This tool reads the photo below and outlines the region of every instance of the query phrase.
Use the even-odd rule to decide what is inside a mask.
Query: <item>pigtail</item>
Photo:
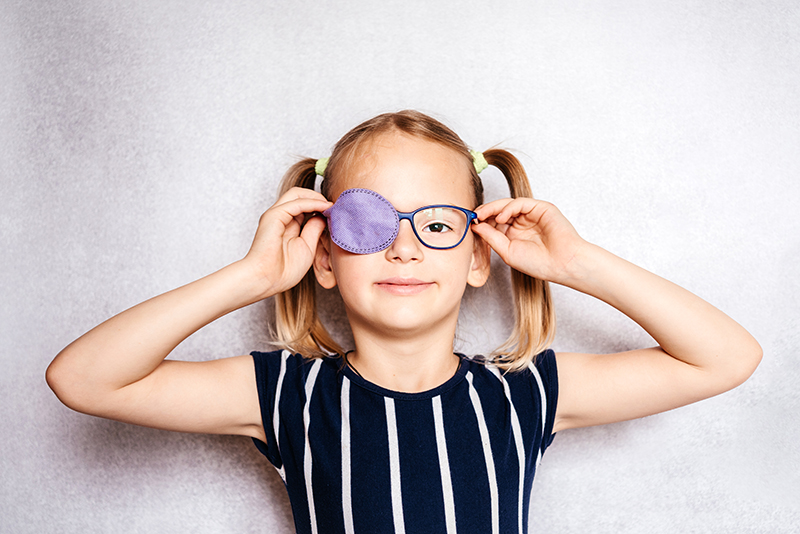
[[[275,295],[275,344],[281,347],[310,358],[321,357],[331,353],[343,353],[342,349],[333,339],[318,317],[316,303],[316,281],[311,268],[297,285],[288,290]],[[281,183],[279,196],[283,194],[293,187],[301,187],[314,190],[316,178],[315,166],[316,160],[306,158],[292,165],[285,175]]]
[[[552,343],[555,333],[555,315],[548,282],[531,277],[512,268],[512,289],[515,305],[515,323],[509,338],[492,353],[499,367],[509,371],[522,370],[534,361],[535,357]],[[517,158],[508,151],[501,149],[490,149],[483,153],[487,163],[499,169],[506,179],[512,197],[532,197],[531,187],[526,172]]]

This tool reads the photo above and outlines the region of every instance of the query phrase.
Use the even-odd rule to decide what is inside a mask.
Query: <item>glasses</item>
[[[341,248],[349,252],[359,254],[371,254],[388,248],[398,236],[400,221],[404,219],[409,221],[418,240],[426,247],[440,250],[454,248],[462,242],[473,221],[477,222],[477,216],[473,211],[450,205],[434,205],[422,207],[412,212],[398,212],[389,201],[377,193],[368,189],[357,188],[344,191],[332,207],[324,211],[332,241]]]

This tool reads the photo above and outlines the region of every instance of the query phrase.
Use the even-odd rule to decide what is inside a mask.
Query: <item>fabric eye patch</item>
[[[328,221],[328,226],[332,241],[341,248],[349,252],[359,254],[371,254],[385,249],[396,239],[399,229],[399,218],[395,209],[389,201],[377,193],[367,189],[356,188],[347,190],[340,194],[335,204],[323,212]]]
[[[322,213],[328,220],[328,228],[332,241],[341,248],[354,254],[371,254],[386,249],[395,241],[399,232],[400,219],[408,219],[417,238],[426,247],[436,249],[449,249],[458,246],[465,237],[471,222],[477,220],[475,213],[467,209],[448,205],[440,205],[426,206],[409,213],[398,212],[390,202],[375,191],[361,188],[353,188],[341,193],[334,205]]]

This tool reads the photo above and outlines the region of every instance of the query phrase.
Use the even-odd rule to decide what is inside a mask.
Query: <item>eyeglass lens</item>
[[[423,209],[415,213],[413,217],[413,222],[416,235],[426,246],[437,248],[446,248],[455,247],[464,236],[468,225],[468,216],[460,210],[450,207],[433,207]]]

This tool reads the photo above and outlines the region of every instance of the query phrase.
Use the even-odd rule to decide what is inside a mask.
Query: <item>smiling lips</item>
[[[408,295],[414,295],[420,293],[434,284],[431,282],[426,282],[413,278],[393,277],[376,282],[377,286],[391,294],[403,296]]]

